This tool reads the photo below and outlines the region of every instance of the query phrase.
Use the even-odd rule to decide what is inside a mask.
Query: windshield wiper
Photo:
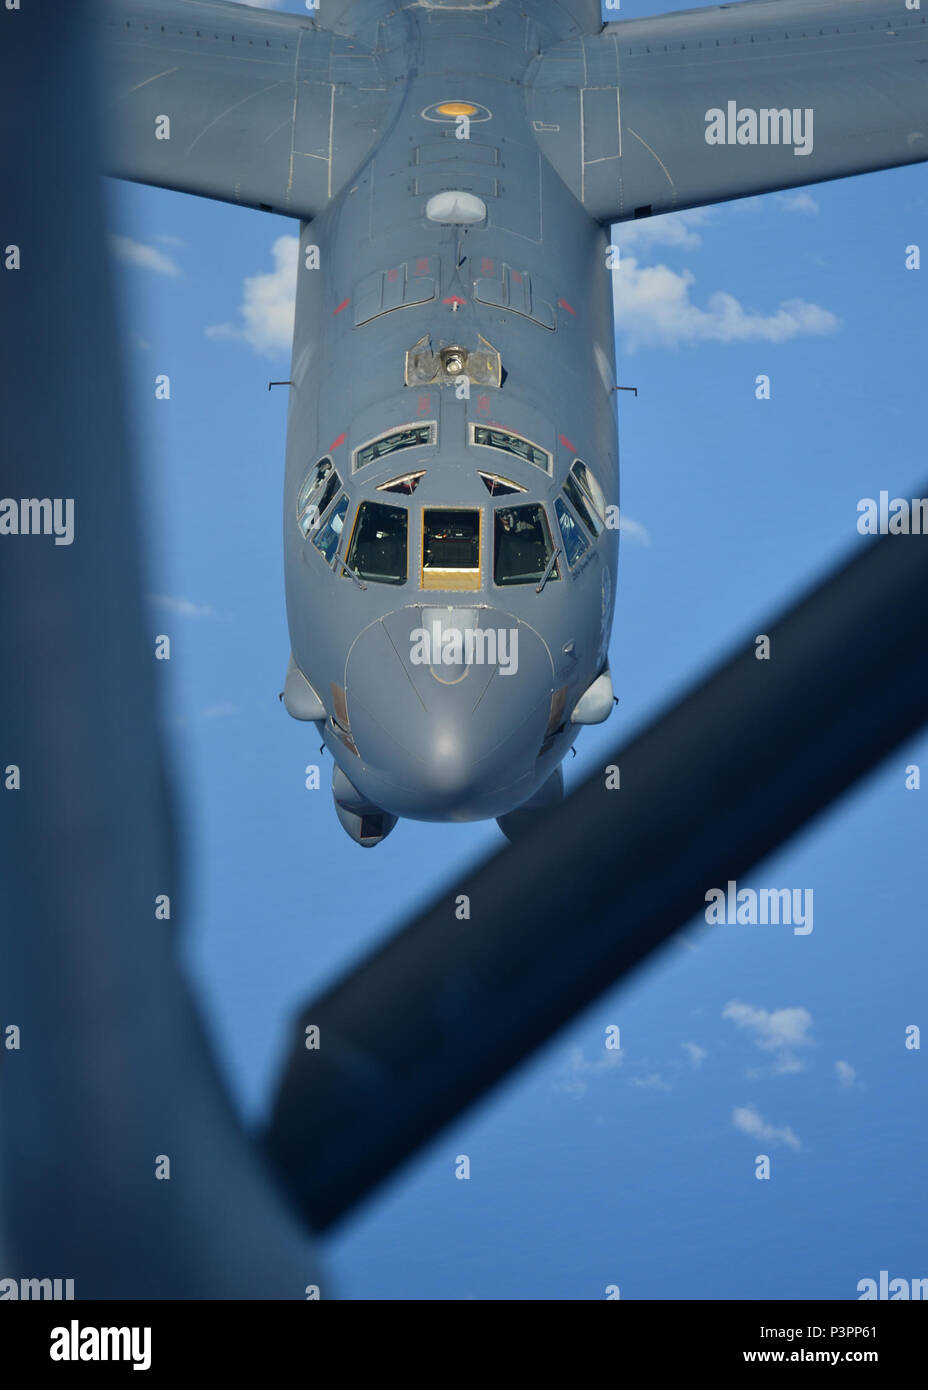
[[[343,572],[348,574],[359,586],[362,590],[366,590],[367,585],[355,571],[343,560],[341,564]]]
[[[551,574],[557,558],[561,552],[560,547],[556,547],[552,554],[540,582],[536,587],[536,593],[541,593]]]

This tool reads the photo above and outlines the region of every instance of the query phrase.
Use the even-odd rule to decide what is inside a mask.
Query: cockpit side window
[[[317,528],[325,512],[341,488],[341,480],[330,458],[325,458],[320,460],[309,472],[300,490],[297,500],[297,519],[302,533],[305,538]]]
[[[568,498],[594,538],[598,538],[603,528],[605,513],[605,500],[602,491],[588,467],[579,460],[575,460],[565,481],[563,491]]]
[[[324,525],[313,538],[313,543],[331,566],[337,551],[349,502],[348,496],[343,494]]]
[[[544,576],[552,554],[552,543],[544,507],[540,503],[496,508],[494,520],[494,580],[497,585],[508,585],[538,583]],[[558,578],[556,567],[549,578]]]
[[[353,461],[354,472],[397,451],[435,444],[437,440],[437,423],[433,421],[410,424],[382,435],[355,450]]]
[[[359,507],[345,564],[361,579],[374,583],[403,584],[407,577],[407,549],[408,511],[404,508],[364,500]]]
[[[553,501],[566,556],[571,568],[589,547],[589,541],[563,501],[560,497],[556,497]]]

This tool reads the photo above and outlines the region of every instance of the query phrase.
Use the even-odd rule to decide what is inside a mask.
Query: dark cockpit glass
[[[551,457],[549,453],[538,446],[523,438],[510,432],[482,425],[471,424],[471,438],[474,445],[490,448],[511,454],[547,472],[551,471]]]
[[[337,551],[349,503],[348,495],[343,495],[331,513],[326,523],[313,537],[313,543],[330,565]]]
[[[435,442],[436,427],[433,421],[421,424],[414,424],[381,436],[358,449],[354,457],[354,471],[358,470],[369,464],[397,451],[431,444]]]
[[[479,512],[475,510],[428,508],[424,515],[424,534],[423,563],[425,569],[445,569],[471,570],[479,568]]]
[[[554,505],[566,556],[571,568],[589,547],[589,541],[563,501],[557,496],[554,500]]]
[[[426,507],[423,511],[421,586],[425,589],[456,590],[471,590],[480,588],[481,513],[479,509]]]
[[[325,512],[341,488],[341,480],[330,459],[324,457],[310,471],[301,488],[297,501],[297,510],[298,522],[304,537],[309,535],[318,525]]]
[[[493,496],[500,496],[524,493],[528,490],[523,486],[499,475],[478,470],[478,474],[487,490]]]
[[[519,506],[497,508],[494,520],[494,581],[498,585],[537,583],[543,578],[552,553],[552,544],[543,505],[527,504]],[[557,578],[556,570],[550,577]]]
[[[578,481],[572,470],[567,476],[564,483],[563,491],[594,538],[598,538],[602,530],[602,524],[593,506],[592,502]]]
[[[415,491],[425,474],[425,470],[421,470],[394,478],[378,485],[376,490],[395,492],[410,495]]]
[[[407,544],[408,514],[405,508],[366,501],[360,504],[346,561],[348,567],[363,580],[378,583],[403,584],[407,576]]]

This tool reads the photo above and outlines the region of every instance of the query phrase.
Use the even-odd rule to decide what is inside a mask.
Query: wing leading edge
[[[110,0],[103,8],[104,123],[108,146],[106,171],[118,177],[308,219],[318,213],[369,152],[387,115],[387,82],[377,58],[359,42],[317,28],[301,16],[260,10],[218,0]]]
[[[541,54],[529,75],[529,109],[539,146],[580,201],[602,223],[696,206],[928,160],[928,26],[925,15],[902,0],[747,0],[743,3],[607,24],[601,33],[568,41]]]

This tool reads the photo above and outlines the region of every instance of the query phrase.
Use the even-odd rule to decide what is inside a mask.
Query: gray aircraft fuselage
[[[510,839],[562,791],[560,765],[576,725],[603,721],[614,705],[606,656],[615,596],[619,517],[612,272],[605,230],[611,224],[928,160],[928,16],[904,0],[747,0],[603,24],[598,0],[327,0],[303,15],[211,0],[106,0],[100,11],[110,174],[297,218],[301,222],[285,483],[285,563],[291,654],[282,698],[290,715],[317,724],[334,759],[333,790],[339,821],[362,846],[378,843],[401,816],[435,820],[497,817]]]
[[[578,459],[589,469],[614,519],[618,498],[614,328],[605,234],[540,152],[519,79],[533,58],[519,12],[506,5],[491,13],[404,11],[401,101],[375,150],[320,216],[301,226],[287,443],[284,517],[286,596],[292,652],[286,704],[297,717],[317,719],[336,764],[336,801],[369,819],[361,842],[377,842],[377,812],[426,820],[466,820],[503,816],[526,802],[551,780],[577,731],[570,714],[605,667],[616,589],[617,529],[578,511],[568,475]],[[613,705],[607,676],[591,720],[597,723]],[[470,195],[445,208],[431,201],[444,191]],[[413,492],[380,489],[405,476]]]

